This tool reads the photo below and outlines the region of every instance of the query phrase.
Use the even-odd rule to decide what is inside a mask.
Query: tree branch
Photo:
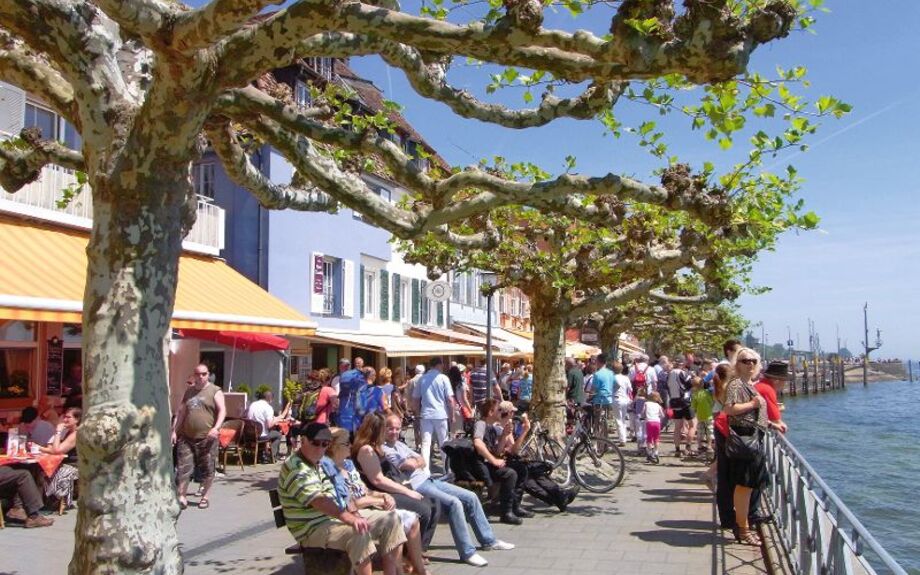
[[[92,0],[96,5],[110,18],[119,25],[120,30],[127,36],[137,36],[146,39],[150,48],[154,48],[165,45],[169,31],[176,17],[183,13],[178,4],[162,0]]]
[[[19,149],[15,146],[8,143],[0,143],[0,185],[10,193],[14,193],[26,185],[38,179],[41,174],[41,170],[47,165],[52,164],[75,170],[85,170],[84,160],[81,154],[70,149],[55,141],[49,140],[41,140],[37,129],[32,128],[24,130],[21,135],[22,140],[28,145],[28,149]]]
[[[625,88],[625,83],[592,83],[579,97],[560,99],[546,92],[537,108],[521,110],[512,110],[502,105],[481,102],[467,91],[454,88],[446,82],[444,69],[440,64],[427,64],[418,51],[406,45],[388,43],[380,54],[387,63],[402,70],[416,92],[425,97],[442,102],[458,115],[510,128],[519,129],[541,126],[561,117],[588,119],[600,112],[613,106]]]
[[[15,37],[7,31],[0,29],[0,78],[38,96],[54,109],[73,123],[78,124],[78,120],[75,107],[73,88],[60,72],[39,54],[29,49],[21,39]]]
[[[285,0],[212,0],[210,3],[196,10],[180,14],[176,20],[172,34],[172,45],[181,51],[186,52],[207,47],[216,43],[241,28],[268,6],[282,4]]]
[[[284,186],[273,183],[260,171],[253,166],[248,155],[239,143],[229,121],[211,121],[206,126],[206,132],[214,149],[231,179],[252,193],[264,207],[271,209],[293,209],[303,211],[316,211],[334,213],[339,205],[326,194],[314,187],[302,188],[291,185]]]

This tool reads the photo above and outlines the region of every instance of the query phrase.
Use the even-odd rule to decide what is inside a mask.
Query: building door
[[[225,351],[202,351],[200,354],[200,362],[207,366],[210,373],[213,377],[212,381],[221,388],[224,388],[225,381],[224,376],[224,371]]]

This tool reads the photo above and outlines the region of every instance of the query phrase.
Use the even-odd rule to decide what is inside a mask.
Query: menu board
[[[63,369],[63,341],[53,336],[48,342],[47,350],[46,387],[46,395],[51,396],[61,396]]]

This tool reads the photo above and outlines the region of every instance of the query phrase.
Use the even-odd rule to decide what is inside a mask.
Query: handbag
[[[730,459],[742,461],[749,461],[755,459],[761,452],[761,445],[760,434],[756,431],[750,435],[739,435],[733,428],[729,427],[729,433],[725,445],[725,450],[726,456]]]
[[[754,459],[761,454],[762,450],[761,435],[760,431],[755,427],[750,435],[741,435],[737,433],[733,427],[729,426],[728,433],[725,444],[725,450],[726,456],[730,459],[741,461],[749,461]],[[754,410],[755,416],[755,420],[760,408],[759,407]],[[755,395],[749,394],[752,399]],[[746,391],[751,391],[745,388]]]

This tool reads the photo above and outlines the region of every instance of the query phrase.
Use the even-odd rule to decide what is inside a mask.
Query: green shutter
[[[437,324],[440,328],[444,326],[444,303],[440,301],[437,305]]]
[[[411,309],[411,320],[412,324],[420,324],[420,309],[419,302],[420,298],[419,287],[419,280],[414,278],[413,277],[411,287],[412,296]]]
[[[393,287],[392,291],[393,295],[393,312],[392,319],[395,321],[400,321],[401,317],[401,279],[400,275],[393,273]]]
[[[428,284],[427,281],[422,280],[420,283],[420,323],[425,326],[429,321],[429,311],[428,298],[425,291]]]
[[[359,317],[364,317],[365,284],[365,280],[364,278],[365,268],[363,264],[359,266]]]
[[[389,272],[385,270],[380,270],[380,320],[387,320],[389,317],[389,290],[390,286],[389,281]]]

